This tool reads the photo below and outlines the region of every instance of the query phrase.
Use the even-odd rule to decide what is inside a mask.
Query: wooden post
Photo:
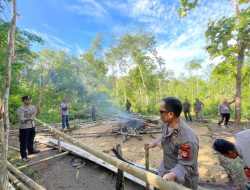
[[[147,172],[149,169],[149,149],[147,148],[148,144],[146,144],[144,145],[145,155],[145,168]],[[150,184],[148,183],[146,183],[146,190],[150,190]]]
[[[22,172],[13,166],[11,163],[7,162],[7,166],[9,170],[15,174],[18,178],[27,184],[28,187],[31,187],[28,189],[39,190],[46,190],[46,189],[34,181]]]
[[[142,180],[159,189],[164,190],[168,189],[177,190],[191,190],[174,182],[164,180],[163,178],[152,173],[136,167],[130,164],[120,160],[105,153],[99,150],[91,148],[80,141],[60,131],[36,118],[33,118],[36,122],[41,124],[45,127],[47,127],[54,133],[74,145],[75,145],[91,154],[100,159],[136,177]]]
[[[58,143],[58,152],[61,153],[62,151],[61,145],[60,136],[58,135],[56,135]]]
[[[124,190],[125,188],[124,173],[124,171],[119,169],[118,170],[117,175],[116,186],[116,190]],[[120,144],[119,143],[116,147],[116,149],[119,155],[122,156],[122,153]]]
[[[13,175],[9,172],[8,171],[8,176],[10,181],[17,187],[22,190],[29,190],[29,188],[25,185]]]

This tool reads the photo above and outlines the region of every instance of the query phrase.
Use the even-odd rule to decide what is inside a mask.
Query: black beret
[[[23,96],[22,98],[23,102],[25,100],[30,100],[31,98],[31,96],[27,95],[25,96]]]

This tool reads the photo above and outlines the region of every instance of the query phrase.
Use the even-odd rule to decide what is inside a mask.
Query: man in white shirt
[[[250,190],[250,147],[249,149],[250,143],[250,129],[247,129],[236,134],[235,139],[236,137],[236,143],[234,144],[226,140],[222,139],[218,139],[215,141],[213,146],[215,150],[222,154],[224,156],[233,159],[237,158],[238,156],[243,159],[244,169],[245,175],[248,181],[248,182],[246,185],[247,189]]]
[[[62,103],[60,105],[60,109],[62,117],[62,127],[64,131],[65,131],[70,128],[69,121],[69,113],[68,111],[69,107],[67,101],[68,103],[68,99],[66,98],[64,98]]]

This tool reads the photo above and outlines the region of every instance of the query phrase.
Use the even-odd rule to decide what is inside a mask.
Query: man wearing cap
[[[32,118],[37,116],[39,114],[40,110],[40,109],[31,104],[32,102],[31,97],[29,96],[23,96],[22,98],[23,104],[18,110],[19,121],[20,125],[19,132],[20,148],[20,152],[22,160],[25,161],[29,161],[26,150],[28,150],[28,154],[33,154],[38,153],[41,151],[34,148],[35,128],[35,124]]]
[[[70,128],[69,121],[69,113],[68,111],[69,107],[67,101],[69,100],[65,97],[63,100],[63,101],[60,105],[61,114],[62,116],[62,127],[64,131],[65,131]]]
[[[195,133],[184,121],[180,119],[180,115],[182,110],[182,103],[177,99],[173,97],[168,97],[163,99],[160,105],[160,117],[163,122],[162,129],[162,137],[158,140],[148,145],[148,148],[154,148],[157,146],[163,149],[163,161],[158,169],[157,174],[167,181],[174,181],[186,187],[196,190],[198,185],[198,165],[197,161],[198,157],[199,143],[198,138]]]

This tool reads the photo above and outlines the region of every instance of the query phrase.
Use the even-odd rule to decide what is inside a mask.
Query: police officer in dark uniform
[[[191,109],[191,105],[186,96],[185,102],[183,104],[183,110],[186,121],[192,121],[192,118],[190,113]]]
[[[27,151],[28,149],[28,154],[34,154],[39,152],[41,151],[34,148],[35,128],[35,124],[32,118],[37,116],[39,114],[40,110],[40,109],[31,104],[32,103],[31,98],[30,96],[24,96],[22,97],[23,105],[18,109],[19,123],[19,133],[20,147],[20,151],[21,157],[23,161],[29,161],[28,157],[27,156]]]
[[[159,109],[161,120],[163,121],[162,130],[162,137],[158,140],[148,145],[148,148],[154,148],[157,146],[163,148],[163,160],[157,172],[159,176],[168,181],[175,181],[180,184],[186,187],[197,190],[198,186],[198,162],[197,164],[198,157],[199,143],[198,138],[195,133],[184,121],[180,119],[180,115],[182,110],[182,103],[177,99],[172,97],[168,97],[163,99],[160,105],[160,111]]]

